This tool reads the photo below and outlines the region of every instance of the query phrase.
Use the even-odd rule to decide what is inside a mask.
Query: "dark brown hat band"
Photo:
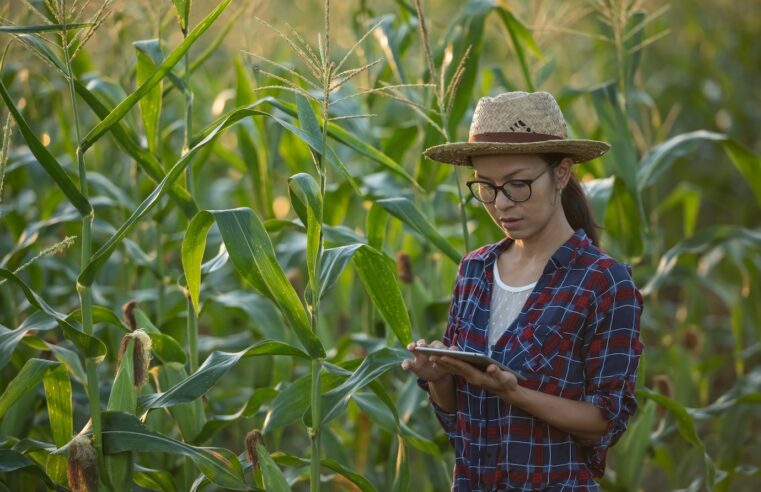
[[[470,135],[468,141],[473,142],[513,143],[528,143],[545,141],[550,140],[564,140],[563,138],[555,135],[529,132],[494,132],[492,133],[485,133]]]

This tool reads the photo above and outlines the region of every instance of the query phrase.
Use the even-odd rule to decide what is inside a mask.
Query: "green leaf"
[[[325,293],[336,281],[351,260],[358,249],[364,246],[363,244],[352,244],[348,245],[327,249],[323,252],[320,265],[320,299]]]
[[[182,174],[194,155],[203,148],[214,140],[218,134],[244,117],[253,114],[263,114],[255,111],[250,113],[235,113],[230,115],[213,128],[204,130],[204,138],[199,141],[175,163],[153,192],[145,199],[122,225],[95,253],[88,264],[77,279],[81,285],[89,286],[93,283],[95,275],[103,266],[116,248],[126,236],[155,205],[168,189]]]
[[[388,212],[409,226],[439,248],[442,252],[456,264],[459,264],[461,256],[454,247],[452,247],[446,239],[441,236],[435,228],[415,206],[409,199],[401,197],[378,200],[376,203],[381,206]]]
[[[196,372],[172,387],[165,392],[141,397],[139,406],[144,410],[168,407],[196,400],[210,389],[226,374],[228,370],[242,359],[254,356],[271,355],[287,355],[309,359],[308,355],[296,347],[283,342],[270,340],[261,342],[239,352],[232,353],[220,352],[212,352]]]
[[[255,447],[258,455],[259,463],[264,481],[265,489],[269,491],[280,492],[287,492],[291,490],[289,485],[282,472],[278,467],[262,443],[258,440]]]
[[[103,416],[103,445],[105,454],[113,454],[131,451],[141,453],[152,452],[174,454],[188,457],[209,480],[222,487],[237,490],[248,490],[248,486],[244,481],[242,469],[236,456],[227,449],[202,447],[195,447],[156,432],[146,429],[135,416],[121,412],[105,412]]]
[[[149,151],[156,155],[158,146],[159,128],[162,100],[162,82],[160,81],[154,86],[139,101],[139,103]],[[145,53],[144,49],[138,49],[137,43],[133,43],[136,48],[137,57],[136,78],[136,82],[138,86],[143,84],[157,68],[153,60]],[[138,43],[151,43],[158,44],[158,40],[149,40]]]
[[[91,27],[94,25],[90,23],[73,23],[64,25],[58,24],[33,25],[23,26],[0,26],[0,33],[16,34],[24,34],[46,32],[52,32],[50,31],[61,32],[64,30],[71,31]]]
[[[188,22],[190,7],[190,0],[172,0],[174,4],[180,26],[183,31],[186,31],[188,27]]]
[[[140,487],[161,492],[176,492],[176,488],[174,484],[174,477],[169,471],[152,469],[135,464],[134,469],[134,482]]]
[[[165,173],[160,163],[152,153],[138,145],[138,137],[122,122],[118,122],[111,128],[111,132],[118,146],[137,162],[141,169],[155,182],[160,182],[165,178]],[[192,217],[198,210],[194,200],[180,183],[173,182],[168,191],[171,198],[183,211],[186,217]],[[101,120],[107,117],[111,110],[80,82],[75,79],[75,88],[78,94]]]
[[[69,442],[73,434],[73,418],[72,389],[66,366],[59,364],[46,371],[43,378],[48,415],[54,442],[59,448]]]
[[[332,470],[348,479],[363,492],[375,492],[376,490],[372,483],[364,477],[352,471],[343,465],[332,459],[322,459],[320,462],[321,466]],[[300,467],[309,465],[310,461],[306,459],[280,451],[272,454],[274,461],[285,466]]]
[[[78,330],[67,321],[65,316],[52,309],[47,303],[27,286],[24,282],[11,272],[5,269],[0,268],[0,278],[4,278],[19,287],[30,304],[34,307],[44,312],[56,320],[61,328],[65,337],[77,346],[84,357],[93,358],[97,363],[104,358],[106,354],[106,347],[98,338],[88,335]]]
[[[721,225],[703,229],[693,236],[679,242],[665,253],[660,259],[656,272],[642,290],[643,295],[648,295],[665,283],[680,257],[685,254],[693,254],[700,253],[721,244],[737,240],[747,242],[761,249],[761,232],[741,227],[726,225]]]
[[[636,417],[619,445],[627,459],[621,461],[616,468],[616,482],[629,490],[639,490],[644,461],[649,448],[651,431],[656,421],[656,405],[653,401],[649,401],[637,413]]]
[[[421,189],[418,183],[397,163],[392,159],[380,151],[374,146],[341,127],[335,123],[329,122],[328,127],[328,135],[337,141],[342,143],[356,151],[362,155],[380,164],[390,171],[406,181],[419,190]],[[292,105],[271,97],[261,99],[260,102],[268,102],[277,108],[292,116],[298,116],[298,109]],[[322,124],[320,118],[315,116],[317,118],[318,126]]]
[[[300,202],[302,206],[306,205],[306,216],[301,218],[307,227],[307,241],[306,258],[309,281],[313,290],[319,293],[320,289],[318,271],[320,260],[320,251],[321,247],[320,240],[322,234],[323,204],[319,186],[311,175],[304,173],[300,173],[289,178],[289,191],[292,203]]]
[[[83,216],[87,216],[92,212],[92,208],[88,200],[79,190],[69,177],[65,170],[55,158],[39,140],[16,106],[1,79],[0,82],[0,95],[6,104],[27,144],[30,150],[40,164],[56,183],[69,200],[79,212]]]
[[[21,453],[17,451],[9,449],[0,449],[0,473],[6,473],[15,472],[19,473],[22,471],[35,475],[41,478],[49,489],[62,492],[70,490],[62,486],[57,483],[48,476],[45,471]]]
[[[59,362],[33,358],[27,361],[17,375],[11,381],[0,396],[0,417],[22,396],[33,389],[36,385],[40,383],[47,372],[60,366]]]
[[[325,357],[325,351],[318,337],[312,332],[311,325],[305,309],[296,292],[279,265],[270,239],[260,220],[250,208],[206,212],[214,215],[231,259],[237,271],[255,286],[263,283],[266,287],[265,293],[276,303],[309,354],[313,357]]]
[[[212,214],[205,212],[196,214],[190,222],[183,238],[181,249],[181,256],[182,264],[188,291],[196,315],[200,314],[200,299],[201,269],[206,243],[208,232],[214,222],[214,218]]]
[[[163,364],[172,363],[186,364],[186,354],[179,342],[169,335],[161,332],[154,325],[145,313],[139,308],[135,308],[133,312],[137,324],[137,328],[141,328],[147,333],[151,340],[152,351]]]
[[[389,215],[383,207],[376,202],[372,204],[372,205],[367,215],[366,222],[366,233],[368,245],[379,251],[383,251],[383,247],[385,239],[386,229],[389,217]]]
[[[615,176],[611,195],[604,216],[604,230],[613,239],[612,244],[621,249],[615,253],[628,258],[635,258],[642,255],[645,245],[643,223],[640,218],[636,201],[621,178]]]
[[[323,395],[321,406],[323,412],[322,423],[325,424],[338,416],[354,393],[360,390],[375,380],[390,369],[398,367],[401,362],[409,358],[408,352],[396,349],[385,348],[372,353],[365,357],[360,365],[345,382]]]
[[[394,474],[394,480],[392,488],[392,492],[401,492],[409,490],[410,482],[410,474],[406,451],[404,442],[401,436],[397,436],[397,449],[396,466]]]
[[[700,130],[678,135],[650,149],[642,158],[639,163],[637,175],[638,189],[643,190],[652,185],[662,174],[666,172],[674,161],[692,151],[697,143],[708,141],[723,142],[727,140],[727,135]]]
[[[126,115],[128,111],[156,85],[160,82],[169,71],[174,67],[197,40],[214,22],[228,6],[231,0],[222,0],[215,9],[193,29],[178,47],[169,54],[164,61],[152,75],[131,94],[125,99],[103,120],[84,137],[80,145],[81,151],[85,152],[90,147],[107,131],[117,122]]]
[[[411,323],[396,277],[394,262],[378,251],[368,246],[363,246],[354,252],[353,264],[373,303],[403,346],[412,342]]]
[[[533,92],[535,89],[526,59],[526,50],[531,51],[537,58],[542,59],[542,54],[532,36],[531,32],[508,10],[502,7],[497,7],[496,9],[509,35],[518,58],[528,91]]]
[[[137,395],[135,387],[134,366],[134,358],[135,341],[134,337],[129,337],[125,350],[121,358],[121,362],[117,371],[108,401],[107,406],[107,411],[122,411],[131,413],[135,413],[137,402]]]

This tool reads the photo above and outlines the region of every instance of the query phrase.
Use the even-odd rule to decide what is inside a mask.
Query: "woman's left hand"
[[[444,368],[453,374],[463,377],[471,384],[479,386],[506,399],[520,389],[517,379],[514,375],[506,371],[501,370],[498,366],[491,364],[484,371],[469,363],[451,357],[443,356],[429,356],[431,362]]]

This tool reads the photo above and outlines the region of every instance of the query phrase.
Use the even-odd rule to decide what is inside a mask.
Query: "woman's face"
[[[489,214],[498,226],[513,240],[525,240],[535,236],[544,230],[547,225],[560,214],[564,217],[560,197],[560,191],[567,182],[570,172],[571,160],[566,159],[552,169],[548,169],[549,164],[537,155],[505,154],[500,155],[472,156],[472,162],[475,173],[475,179],[484,181],[499,186],[513,180],[534,180],[530,185],[531,191],[530,198],[522,202],[516,202],[506,197],[502,191],[498,191],[495,201],[489,204],[483,204]],[[523,183],[514,183],[504,188],[512,189],[516,196],[527,191]]]

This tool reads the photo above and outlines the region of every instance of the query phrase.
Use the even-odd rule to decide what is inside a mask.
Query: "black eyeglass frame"
[[[509,180],[498,186],[484,180],[471,180],[466,182],[466,184],[474,198],[480,202],[486,204],[491,204],[495,202],[500,191],[511,201],[515,203],[522,203],[528,201],[532,196],[533,191],[531,185],[550,169],[554,168],[562,159],[556,161],[549,164],[545,169],[532,179],[519,179]],[[516,200],[506,191],[505,186],[511,183],[519,183],[528,186],[528,197],[523,200]],[[473,190],[472,184],[483,184],[491,187],[494,191],[494,199],[490,201],[482,201]]]

